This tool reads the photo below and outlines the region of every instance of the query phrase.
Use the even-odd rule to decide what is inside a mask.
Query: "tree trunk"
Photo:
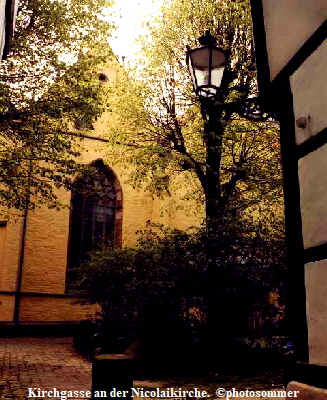
[[[205,195],[206,217],[206,229],[208,237],[218,234],[222,231],[224,215],[223,196],[221,182],[221,165],[224,128],[219,111],[212,100],[204,99],[202,105],[203,116],[205,121],[204,126],[204,141],[206,149],[206,165],[204,191]],[[207,275],[207,291],[205,300],[206,306],[206,330],[207,342],[210,354],[215,354],[217,357],[221,343],[220,338],[220,331],[224,329],[221,325],[220,321],[221,313],[220,314],[221,305],[219,302],[220,295],[217,291],[218,267],[214,263],[208,266]],[[210,253],[210,246],[207,242],[206,247]]]
[[[222,204],[221,177],[220,173],[221,165],[222,150],[224,129],[218,112],[213,101],[205,99],[202,104],[202,108],[205,119],[204,128],[204,137],[203,137],[206,149],[206,162],[205,183],[204,187],[206,212],[206,223],[208,231],[214,232],[218,232],[221,228],[224,211]]]

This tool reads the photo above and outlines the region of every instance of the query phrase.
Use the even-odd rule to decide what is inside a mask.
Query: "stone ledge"
[[[298,400],[327,400],[327,389],[323,389],[312,386],[302,383],[294,381],[291,381],[287,386],[286,391],[298,391],[300,392],[296,396]]]

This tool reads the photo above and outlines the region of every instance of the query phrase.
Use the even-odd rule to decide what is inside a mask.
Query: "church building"
[[[106,156],[109,144],[104,134],[108,131],[108,117],[105,112],[94,124],[94,130],[87,132],[82,142],[83,149],[79,161],[94,167],[97,172],[90,178],[77,177],[77,185],[83,189],[75,194],[60,188],[58,194],[60,201],[69,207],[58,210],[43,208],[35,210],[25,210],[22,217],[15,221],[0,220],[0,325],[43,325],[74,324],[95,314],[99,307],[80,304],[81,296],[74,286],[74,269],[95,245],[112,243],[116,246],[134,245],[137,231],[145,229],[149,221],[161,223],[167,226],[183,229],[200,224],[202,216],[190,216],[181,210],[165,212],[164,204],[167,200],[160,199],[147,192],[135,189],[126,182],[128,166],[115,165],[114,159],[109,161]],[[99,75],[99,79],[105,84],[112,79],[113,70],[106,68]]]

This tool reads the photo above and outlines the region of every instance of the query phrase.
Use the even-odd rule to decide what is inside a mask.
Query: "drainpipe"
[[[23,268],[25,252],[26,236],[27,225],[28,211],[28,202],[24,211],[23,224],[22,229],[21,242],[19,260],[17,278],[17,280],[15,298],[14,314],[13,321],[15,326],[18,326],[20,321],[19,315],[20,311],[21,291],[22,284]]]
[[[28,215],[30,200],[30,184],[32,172],[32,162],[30,162],[28,173],[28,177],[26,193],[26,202],[23,219],[23,223],[22,230],[20,251],[18,267],[16,288],[15,299],[14,312],[13,321],[15,326],[18,326],[20,323],[20,313],[21,293],[23,273],[23,269],[25,254],[26,241],[27,223]]]

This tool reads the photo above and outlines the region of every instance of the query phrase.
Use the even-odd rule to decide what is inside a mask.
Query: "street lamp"
[[[217,104],[215,100],[219,100],[222,90],[225,68],[229,61],[229,51],[224,50],[216,46],[217,41],[210,33],[208,29],[198,40],[201,46],[195,49],[187,48],[186,59],[191,76],[195,92],[201,103],[201,110],[203,118],[208,121],[208,114],[214,115],[217,111],[235,112],[246,119],[256,121],[263,121],[270,118],[277,119],[277,115],[268,109],[267,105],[262,104],[262,100],[257,97],[251,97],[233,102],[226,102],[223,104]]]
[[[201,47],[192,50],[188,48],[187,55],[187,62],[189,70],[190,71],[196,95],[202,98],[208,98],[217,99],[219,96],[219,92],[226,64],[228,63],[229,56],[228,52],[216,46],[217,41],[210,33],[208,29],[199,39]]]

